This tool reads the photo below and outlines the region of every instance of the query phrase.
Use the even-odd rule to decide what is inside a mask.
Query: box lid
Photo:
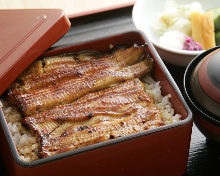
[[[22,71],[26,68],[38,57],[47,49],[52,45],[66,33],[70,27],[70,23],[68,19],[64,14],[63,10],[57,9],[46,9],[42,10],[36,9],[35,10],[31,9],[32,10],[0,10],[0,50],[0,96],[7,88],[18,76]]]

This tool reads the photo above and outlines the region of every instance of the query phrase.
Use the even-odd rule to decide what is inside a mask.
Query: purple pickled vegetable
[[[199,42],[195,42],[192,38],[193,37],[186,37],[183,48],[183,50],[187,50],[194,51],[203,50],[202,46]]]

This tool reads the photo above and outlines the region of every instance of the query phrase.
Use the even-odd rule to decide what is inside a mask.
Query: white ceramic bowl
[[[159,12],[162,12],[164,8],[166,0],[137,0],[134,6],[132,14],[133,21],[137,29],[138,29],[144,32],[148,37],[154,45],[162,59],[166,62],[176,65],[181,66],[187,66],[188,64],[192,59],[203,51],[189,51],[170,48],[164,46],[159,43],[159,35],[153,31],[152,26],[153,21],[157,18]],[[218,0],[174,0],[179,4],[188,4],[196,1],[201,3],[202,5],[203,10],[205,11],[209,9],[220,7],[220,1]]]

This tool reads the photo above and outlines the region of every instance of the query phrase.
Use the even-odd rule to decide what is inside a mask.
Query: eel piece
[[[142,131],[147,130],[153,127],[158,127],[164,125],[161,119],[161,115],[159,110],[154,107],[147,107],[143,108],[143,107],[138,108],[137,105],[137,110],[130,115],[123,118],[117,120],[107,121],[96,123],[90,125],[78,126],[68,126],[61,132],[63,133],[58,132],[58,135],[56,130],[51,133],[48,137],[42,137],[40,142],[41,146],[39,152],[42,157],[46,157],[51,156],[68,151],[76,149],[93,144],[125,136],[130,134],[135,133]]]
[[[96,70],[115,66],[119,65],[125,66],[136,63],[140,59],[143,54],[144,50],[144,46],[136,47],[138,46],[133,46],[126,49],[121,49],[117,50],[111,54],[103,56],[95,57],[94,54],[94,50],[91,54],[91,56],[79,52],[77,56],[72,53],[68,53],[56,56],[47,57],[42,60],[33,63],[32,66],[22,73],[17,82],[16,82],[9,88],[8,93],[8,98],[10,102],[14,103],[14,96],[17,94],[21,94],[27,92],[29,92],[62,82],[68,80],[72,79],[76,77],[80,77],[85,74],[87,74]]]
[[[76,122],[81,121],[88,120],[95,116],[106,115],[114,117],[119,117],[129,113],[133,110],[129,105],[135,102],[138,103],[143,102],[148,103],[148,107],[153,101],[152,99],[144,90],[144,86],[139,79],[135,79],[128,81],[116,85],[107,89],[91,93],[70,104],[68,104],[57,106],[52,109],[30,116],[24,118],[24,122],[34,131],[40,136],[45,135],[49,128],[53,128],[60,124],[52,122],[50,127],[48,121],[65,121]],[[50,131],[54,129],[48,130]]]
[[[16,100],[16,104],[25,115],[29,115],[44,111],[53,107],[60,104],[65,104],[74,101],[88,93],[94,91],[108,87],[112,84],[123,81],[130,80],[134,78],[138,78],[142,76],[151,70],[153,66],[153,62],[150,58],[131,66],[120,68],[119,66],[96,71],[93,73],[85,75],[80,78],[72,79],[50,87],[44,88],[34,91],[30,93],[19,94],[15,96]]]
[[[62,64],[71,64],[76,63],[75,59],[75,55],[72,53],[65,53],[60,55],[54,56],[46,57],[42,60],[38,60],[31,64],[24,72],[20,74],[18,78],[20,81],[24,81],[29,78],[39,75],[43,74],[45,72],[45,68],[54,66]]]
[[[24,122],[37,134],[40,140],[40,153],[42,157],[46,157],[85,146],[134,133],[148,129],[152,127],[157,127],[163,125],[160,112],[155,106],[152,99],[144,90],[144,86],[139,79],[133,79],[116,85],[107,89],[88,94],[73,103],[55,107],[53,109],[24,118]]]
[[[38,61],[33,62],[29,67],[20,74],[18,78],[20,79],[18,80],[22,80],[21,81],[33,76],[42,74],[44,72],[43,68],[43,64],[41,60],[36,60]]]
[[[61,54],[56,56],[45,57],[43,58],[44,68],[44,73],[45,71],[45,68],[53,68],[52,66],[68,64],[75,64],[78,62],[75,59],[76,57],[74,53],[63,53],[65,54]],[[46,70],[47,72],[49,69]]]
[[[64,67],[62,64],[60,68],[53,69],[49,72],[33,77],[30,79],[25,80],[22,87],[24,92],[29,92],[42,88],[50,86],[52,83],[52,85],[56,85],[58,83],[66,81],[72,79],[76,77],[80,77],[83,75],[88,74],[97,70],[107,68],[107,67],[117,65],[113,62],[111,62],[103,60],[94,60],[90,62],[83,62],[78,64],[72,65],[65,65]]]

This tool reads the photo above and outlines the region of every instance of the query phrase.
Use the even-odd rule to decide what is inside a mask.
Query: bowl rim
[[[185,71],[183,81],[184,90],[184,94],[188,103],[188,104],[192,105],[190,107],[194,110],[203,118],[216,126],[220,127],[220,118],[217,117],[213,114],[201,106],[196,99],[193,94],[191,90],[190,83],[190,79],[193,72],[199,62],[206,56],[213,51],[219,48],[220,48],[220,46],[216,46],[216,47],[210,49],[202,53],[194,58],[188,65]]]
[[[157,42],[156,42],[152,40],[150,41],[154,44],[153,45],[157,46],[157,47],[172,53],[180,54],[181,55],[192,56],[196,56],[200,54],[205,51],[207,50],[192,51],[186,50],[182,50],[173,48],[169,48],[165,47]],[[149,37],[150,39],[150,36]]]

